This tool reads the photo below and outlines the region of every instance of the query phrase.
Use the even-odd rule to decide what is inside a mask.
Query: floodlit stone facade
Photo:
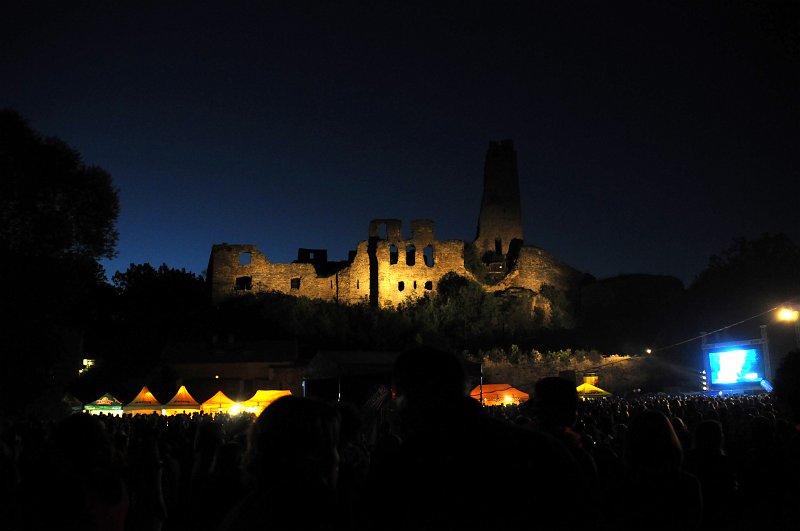
[[[367,240],[361,241],[347,261],[328,262],[326,250],[299,249],[297,261],[287,264],[271,263],[255,245],[217,244],[212,247],[208,271],[214,303],[245,294],[275,292],[354,304],[366,302],[379,307],[395,307],[404,301],[435,293],[440,279],[447,273],[451,272],[483,283],[487,291],[503,291],[511,288],[531,290],[535,295],[544,283],[566,292],[575,289],[581,277],[580,273],[539,248],[524,245],[516,157],[511,141],[489,143],[484,174],[484,191],[476,240],[471,243],[460,240],[437,240],[432,220],[412,220],[408,237],[404,237],[400,219],[378,219],[370,221]],[[488,275],[480,280],[465,266],[465,253],[470,245],[485,265]]]

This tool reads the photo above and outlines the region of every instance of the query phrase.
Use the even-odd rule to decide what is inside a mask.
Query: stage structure
[[[769,384],[770,369],[768,341],[766,333],[766,327],[761,326],[761,338],[745,340],[713,343],[706,343],[704,338],[702,345],[702,352],[704,371],[704,390],[715,392],[736,392],[759,391],[766,388]]]

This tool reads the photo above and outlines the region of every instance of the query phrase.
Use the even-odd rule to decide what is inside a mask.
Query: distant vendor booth
[[[258,390],[251,398],[245,401],[240,404],[241,409],[238,412],[234,407],[231,413],[237,413],[242,411],[258,415],[273,402],[279,398],[291,395],[291,391],[287,390]]]
[[[515,388],[509,384],[485,384],[474,387],[470,393],[470,397],[474,398],[486,406],[518,405],[529,399],[529,394]]]
[[[83,406],[83,410],[89,414],[98,415],[102,414],[120,416],[123,414],[123,403],[108,393],[106,393],[96,400],[88,403]]]
[[[134,399],[123,407],[123,412],[126,414],[136,415],[149,414],[162,414],[162,405],[154,396],[146,386],[144,386]]]
[[[168,402],[164,404],[163,409],[166,415],[172,415],[198,413],[201,411],[201,406],[189,393],[185,386],[183,384],[178,390],[175,396]]]
[[[228,397],[222,390],[216,392],[213,396],[206,401],[202,403],[200,407],[202,412],[206,414],[219,414],[223,413],[228,414],[233,407],[237,405],[235,401]]]

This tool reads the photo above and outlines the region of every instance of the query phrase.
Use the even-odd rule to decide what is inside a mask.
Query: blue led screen
[[[708,353],[708,358],[710,370],[710,384],[740,384],[745,383],[758,384],[763,378],[763,370],[758,350],[753,348],[728,349],[730,350],[713,351]]]

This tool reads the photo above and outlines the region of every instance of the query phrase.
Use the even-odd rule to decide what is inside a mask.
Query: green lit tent
[[[88,403],[83,406],[84,411],[95,415],[99,414],[122,415],[123,411],[123,405],[124,404],[108,393],[104,393],[101,397],[94,401]]]

